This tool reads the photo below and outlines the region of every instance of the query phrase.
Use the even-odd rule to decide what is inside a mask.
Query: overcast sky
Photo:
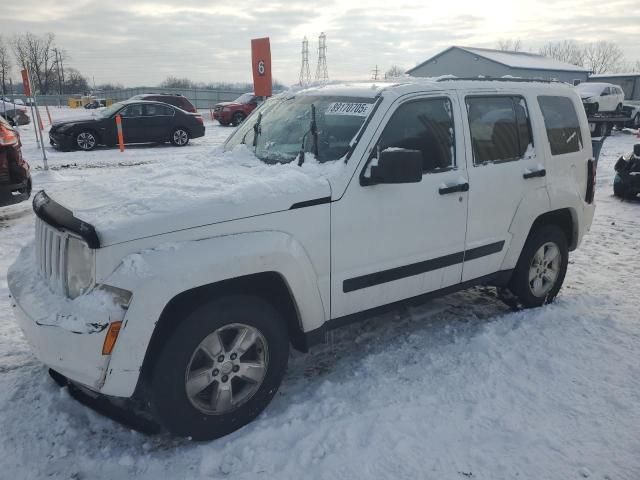
[[[471,0],[455,1],[356,0],[346,1],[322,0],[314,2],[255,0],[153,0],[147,1],[95,0],[2,0],[0,33],[9,37],[15,32],[54,33],[59,47],[67,51],[70,58],[68,63],[97,83],[118,82],[127,86],[156,85],[169,75],[205,82],[251,80],[250,39],[267,36],[271,39],[274,78],[286,83],[295,83],[299,77],[301,41],[305,35],[309,38],[311,75],[315,74],[317,59],[317,37],[323,30],[327,35],[327,59],[330,79],[368,79],[376,63],[382,71],[395,64],[409,68],[451,45],[494,47],[500,38],[521,38],[525,50],[536,51],[544,42],[571,39],[586,42],[600,40],[616,41],[621,45],[628,61],[640,60],[640,6],[636,0],[519,0],[513,1]]]

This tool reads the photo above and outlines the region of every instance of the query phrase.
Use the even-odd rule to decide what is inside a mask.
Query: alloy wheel
[[[189,139],[188,134],[185,130],[179,129],[175,130],[175,131],[173,135],[173,139],[175,144],[181,146],[186,145]]]
[[[546,296],[552,289],[555,285],[559,275],[562,258],[560,250],[556,244],[552,242],[547,242],[538,249],[532,259],[529,270],[529,278],[528,276],[529,287],[533,295],[540,298]]]
[[[93,134],[89,132],[81,132],[77,137],[76,141],[79,148],[83,150],[90,150],[94,148],[96,144],[96,140]]]
[[[260,331],[253,327],[242,324],[230,324],[216,330],[203,339],[192,355],[185,373],[185,388],[188,399],[195,408],[208,415],[220,415],[234,410],[251,398],[259,390],[266,373],[269,359],[266,340]]]

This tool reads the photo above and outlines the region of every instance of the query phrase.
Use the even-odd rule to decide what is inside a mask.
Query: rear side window
[[[173,116],[173,109],[169,106],[157,104],[145,104],[145,116]]]
[[[466,102],[473,149],[473,158],[475,166],[491,163],[518,160],[525,156],[528,149],[533,148],[533,143],[527,106],[524,98],[517,96],[488,96],[486,97],[467,97]]]
[[[195,111],[195,109],[191,103],[185,98],[181,98],[178,100],[179,104],[178,106],[184,110],[189,111]]]
[[[438,98],[413,101],[402,104],[394,113],[383,131],[378,145],[381,151],[390,148],[398,148],[421,151],[423,160],[423,172],[428,173],[441,171],[455,166],[454,144],[454,124],[450,99],[445,98]]]
[[[560,155],[575,152],[582,150],[582,140],[580,126],[573,102],[569,98],[560,96],[539,96],[538,100],[543,116],[548,139],[550,146],[552,155]]]

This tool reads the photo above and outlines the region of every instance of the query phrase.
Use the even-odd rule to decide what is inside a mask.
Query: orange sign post
[[[50,112],[48,108],[48,105],[45,105],[45,109],[47,113],[50,125],[52,125],[53,124],[52,119]]]
[[[117,132],[119,148],[121,152],[124,152],[124,143],[122,125],[121,116],[117,114],[115,118],[116,122]]]
[[[270,41],[268,37],[264,38],[254,39],[251,40],[252,64],[254,89],[255,96],[270,97],[272,94],[272,77],[271,64]]]

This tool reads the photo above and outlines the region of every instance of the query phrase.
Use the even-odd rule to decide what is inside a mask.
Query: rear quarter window
[[[552,156],[576,152],[582,150],[583,146],[580,125],[573,101],[570,98],[561,96],[539,96],[538,101],[544,120],[547,137],[549,142]]]

